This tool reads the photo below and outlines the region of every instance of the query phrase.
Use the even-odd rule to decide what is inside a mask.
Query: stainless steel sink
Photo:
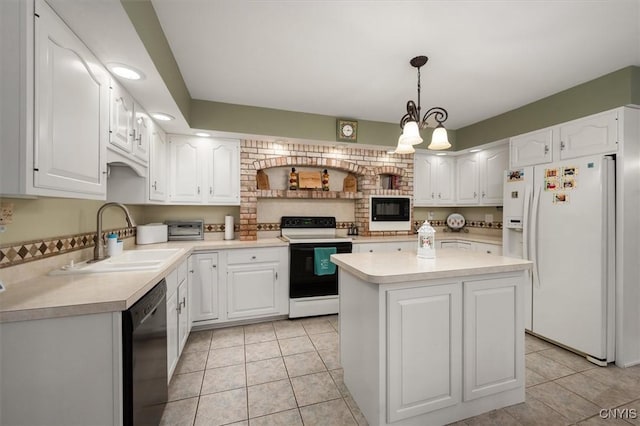
[[[68,265],[62,268],[51,271],[50,275],[84,274],[93,273],[117,272],[130,271],[153,271],[161,269],[166,261],[174,255],[178,253],[182,249],[149,249],[145,250],[128,250],[117,256],[107,258],[103,260],[95,262],[85,261],[72,266]]]

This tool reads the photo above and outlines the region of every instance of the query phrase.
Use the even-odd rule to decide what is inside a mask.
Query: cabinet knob
[[[157,190],[157,182],[155,179],[154,182],[152,186],[154,189],[155,190]]]
[[[401,248],[397,248],[397,251],[401,251],[402,249]]]
[[[431,194],[431,198],[435,198],[435,195],[433,191]]]
[[[189,273],[194,273],[194,270],[189,270]]]
[[[560,144],[560,150],[564,150],[565,149],[565,145],[564,141],[561,141]]]
[[[251,260],[256,260],[256,256],[251,256]]]
[[[548,145],[545,145],[544,152],[544,154],[547,154],[549,152],[549,148]]]
[[[440,200],[441,196],[441,193],[438,193],[438,197]]]
[[[369,252],[373,252],[373,249],[370,249]]]
[[[200,186],[198,186],[197,189],[197,194],[200,194],[201,192]]]
[[[211,196],[213,194],[213,190],[211,186],[210,188],[210,191],[209,192]]]
[[[474,199],[477,198],[477,192],[474,191],[473,196]]]
[[[486,195],[485,191],[482,191],[482,198],[485,198],[486,196]]]
[[[217,268],[217,266],[218,265],[214,264],[213,263],[212,268],[216,269],[214,268]]]

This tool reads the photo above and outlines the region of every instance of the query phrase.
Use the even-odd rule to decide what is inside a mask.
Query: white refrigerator
[[[526,330],[587,356],[589,360],[600,365],[614,361],[615,319],[614,311],[615,283],[615,160],[609,156],[596,156],[507,170],[504,184],[503,239],[503,255],[526,258],[534,262],[526,294]]]

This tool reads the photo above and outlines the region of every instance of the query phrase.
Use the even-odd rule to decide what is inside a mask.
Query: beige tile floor
[[[344,385],[338,355],[337,315],[293,320],[286,320],[212,330],[192,332],[170,384],[169,399],[163,418],[164,425],[306,425],[367,425],[366,421]],[[526,402],[494,411],[456,423],[456,425],[624,425],[640,425],[640,366],[627,369],[597,367],[578,356],[534,337],[526,335]],[[628,408],[626,419],[600,418],[600,409]],[[628,413],[638,412],[637,419]]]

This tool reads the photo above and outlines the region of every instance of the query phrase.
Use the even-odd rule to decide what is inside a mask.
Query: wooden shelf
[[[363,192],[357,192],[328,191],[312,190],[297,190],[293,191],[287,190],[257,190],[257,198],[275,198],[298,199],[320,199],[324,200],[329,199],[359,199],[363,198]]]

